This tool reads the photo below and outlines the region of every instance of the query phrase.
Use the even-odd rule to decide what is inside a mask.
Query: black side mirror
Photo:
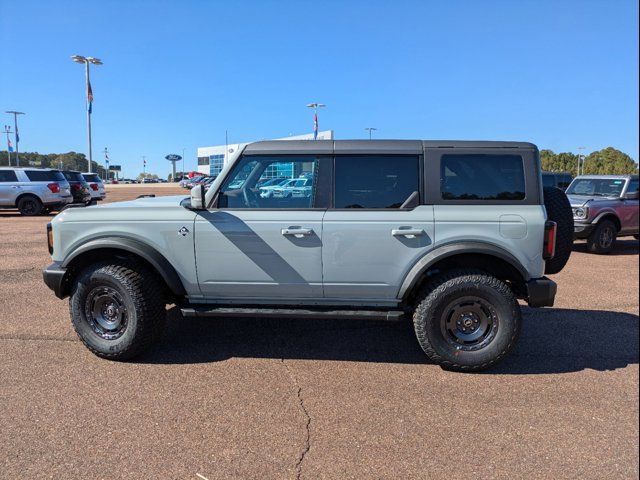
[[[627,192],[624,197],[624,199],[631,200],[638,200],[640,197],[640,192],[636,191],[632,191],[634,192]]]

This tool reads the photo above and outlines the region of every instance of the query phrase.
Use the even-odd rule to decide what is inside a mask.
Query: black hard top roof
[[[430,140],[288,140],[257,141],[248,145],[243,153],[252,155],[285,153],[292,154],[331,154],[335,153],[350,154],[366,153],[389,154],[421,154],[424,148],[498,149],[502,148],[517,149],[538,150],[534,144],[526,142],[487,141]]]

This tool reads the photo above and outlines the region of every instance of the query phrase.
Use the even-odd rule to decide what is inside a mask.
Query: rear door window
[[[396,209],[401,207],[406,201],[420,190],[419,156],[363,155],[344,155],[335,157],[334,176],[334,209]]]
[[[11,170],[0,170],[0,182],[17,182],[17,177],[15,172]]]
[[[66,181],[65,177],[60,171],[52,170],[26,170],[25,173],[30,181],[56,181]]]
[[[475,201],[516,201],[525,199],[525,180],[523,158],[519,155],[481,154],[448,154],[441,157],[441,199],[446,200]]]

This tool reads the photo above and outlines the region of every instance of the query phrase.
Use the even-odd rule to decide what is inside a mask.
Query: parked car
[[[572,182],[573,178],[570,173],[564,172],[552,172],[542,171],[543,185],[546,187],[555,187],[565,191]]]
[[[106,197],[106,191],[105,186],[100,176],[95,173],[82,173],[82,175],[88,184],[90,189],[91,199],[91,203],[95,204],[96,202],[104,200]]]
[[[561,271],[571,254],[573,216],[565,193],[541,185],[539,150],[531,143],[402,141],[277,141],[252,143],[235,151],[221,181],[207,191],[194,187],[189,198],[171,197],[145,198],[86,209],[70,209],[55,217],[47,228],[53,263],[44,270],[44,281],[61,299],[70,296],[71,321],[81,341],[97,356],[122,360],[135,357],[159,339],[165,322],[167,302],[176,304],[184,316],[222,316],[398,319],[411,316],[419,345],[431,360],[452,370],[473,371],[488,368],[506,356],[516,343],[521,325],[520,298],[533,307],[553,306],[557,285],[543,275]],[[257,183],[266,170],[280,170],[293,162],[298,170],[318,171],[313,193],[310,197],[260,198]]]
[[[41,169],[29,167],[0,167],[0,209],[17,208],[22,215],[38,215],[59,210],[73,201],[69,183],[60,171],[52,169]]]
[[[62,173],[69,183],[71,188],[71,192],[73,197],[73,202],[79,204],[87,205],[91,203],[91,196],[89,184],[87,182],[84,178],[81,172],[75,171],[63,170]]]
[[[258,185],[259,194],[261,198],[272,198],[274,189],[279,188],[292,181],[293,180],[287,178],[283,179],[277,178],[279,179],[273,179],[273,181],[263,183],[262,185]]]
[[[640,225],[639,218],[639,180],[637,175],[591,175],[576,177],[566,191],[573,210],[575,226],[575,238],[587,240],[587,247],[589,251],[602,254],[610,253],[614,249],[617,238],[623,236],[633,236],[638,239]]]
[[[305,196],[304,194],[311,191],[312,179],[308,178],[299,178],[297,179],[289,180],[283,184],[274,188],[271,195],[275,198],[288,198],[294,196]]]

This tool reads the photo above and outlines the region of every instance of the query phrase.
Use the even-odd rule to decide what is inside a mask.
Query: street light
[[[88,172],[92,173],[92,151],[91,128],[91,113],[93,97],[90,82],[90,75],[89,66],[90,64],[99,65],[103,64],[101,60],[93,57],[86,57],[79,55],[74,55],[70,57],[74,62],[86,65],[85,66],[86,88],[87,98],[86,96],[87,116],[88,146]]]
[[[369,135],[369,140],[373,139],[372,138],[372,131],[376,131],[378,129],[374,127],[366,127],[365,130],[368,131]]]
[[[581,151],[585,149],[585,147],[581,146],[582,147],[578,147],[578,149],[580,153],[578,155],[578,175],[581,175],[581,165],[582,167],[582,174],[584,174],[584,159],[582,154]]]
[[[16,162],[16,166],[19,166],[19,133],[18,129],[17,116],[19,115],[23,115],[26,113],[15,111],[7,111],[4,113],[12,114],[14,117],[14,132],[15,140]]]
[[[310,103],[306,105],[309,108],[313,108],[314,110],[314,140],[318,139],[317,138],[318,130],[318,117],[317,112],[318,108],[326,107],[326,105],[325,104],[314,102],[316,103]]]

